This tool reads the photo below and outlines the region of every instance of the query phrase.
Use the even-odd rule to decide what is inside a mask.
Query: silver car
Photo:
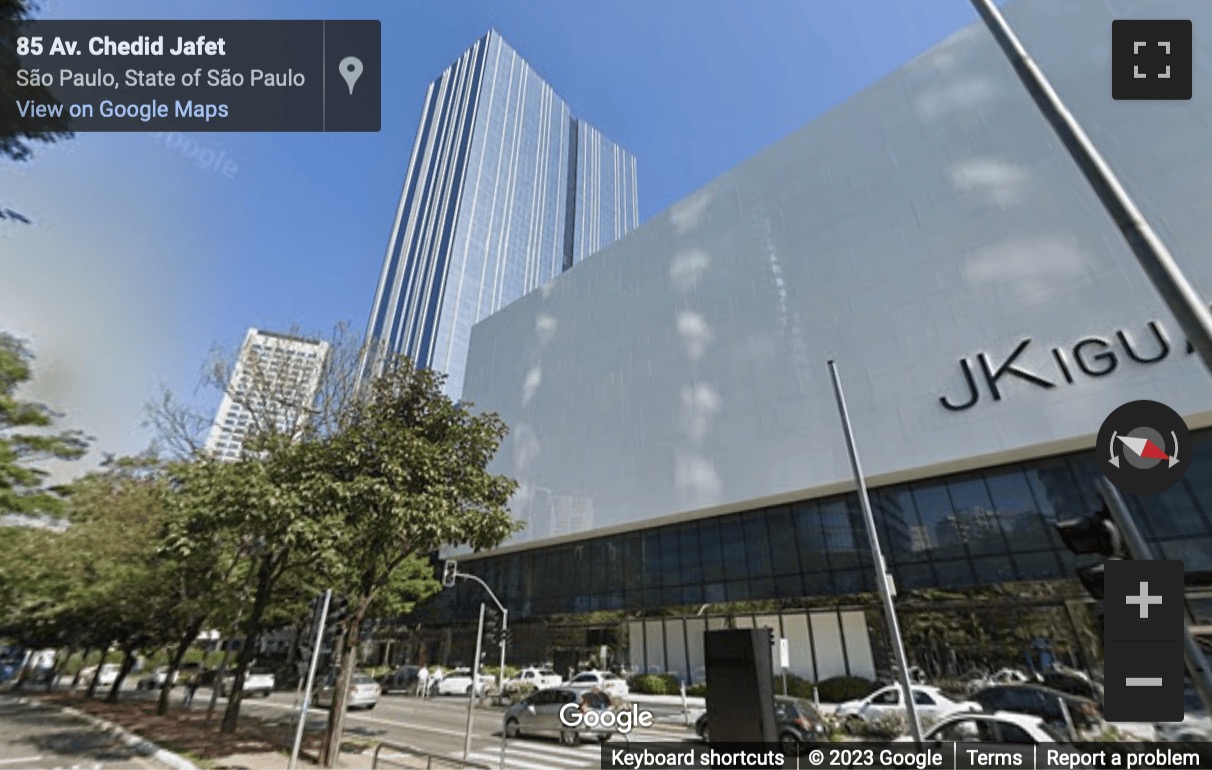
[[[614,731],[608,728],[569,727],[561,718],[561,711],[574,716],[578,714],[583,717],[587,711],[605,712],[614,711],[613,701],[606,692],[561,686],[539,690],[509,707],[504,716],[503,727],[506,737],[515,738],[522,734],[550,734],[559,736],[561,742],[572,745],[579,744],[583,736],[605,743]]]
[[[346,708],[350,710],[357,709],[372,710],[377,704],[381,692],[381,688],[378,682],[370,676],[363,674],[353,674],[346,699]],[[317,706],[327,708],[331,707],[335,690],[335,684],[331,679],[317,692],[316,701]]]

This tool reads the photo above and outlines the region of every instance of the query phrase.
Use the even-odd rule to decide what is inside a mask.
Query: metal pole
[[[466,724],[466,732],[463,756],[463,764],[467,763],[472,741],[473,715],[475,700],[475,691],[478,683],[479,661],[481,650],[485,613],[485,605],[482,601],[480,608],[478,629],[476,641],[475,655],[471,669],[471,691],[468,701],[468,710]]]
[[[508,704],[505,703],[504,688],[504,672],[506,661],[506,649],[508,622],[508,611],[502,607],[502,617],[500,647],[500,664],[497,689],[500,702],[508,708]],[[500,761],[500,769],[504,770],[506,759],[506,732],[502,723]]]
[[[1154,558],[1150,547],[1137,527],[1134,518],[1116,487],[1105,478],[1100,478],[1098,482],[1099,490],[1106,503],[1130,556],[1138,560]],[[1189,617],[1184,613],[1184,657],[1188,673],[1206,709],[1212,714],[1212,670],[1206,657],[1192,633]]]
[[[899,675],[900,682],[907,709],[909,728],[915,743],[922,744],[921,728],[910,682],[907,659],[883,557],[878,538],[866,484],[855,442],[836,363],[830,359],[829,365],[852,468],[854,473],[876,574],[876,582],[883,604]]]
[[[1208,370],[1212,373],[1212,313],[1182,272],[1168,249],[1129,196],[1118,179],[1005,20],[992,0],[971,0],[976,10],[1009,60],[1016,73],[1118,227],[1141,266]]]
[[[305,687],[303,694],[298,726],[287,770],[295,769],[304,734],[310,698],[321,653],[323,635],[333,590],[329,589],[325,591],[319,620],[316,626],[313,641],[314,645]]]

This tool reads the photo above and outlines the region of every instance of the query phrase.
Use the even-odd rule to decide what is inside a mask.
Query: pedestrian
[[[188,678],[186,684],[186,689],[183,704],[184,708],[190,709],[195,695],[201,683],[201,679],[200,672],[194,671]]]
[[[429,673],[427,668],[423,666],[420,666],[417,672],[417,696],[423,698],[427,697],[428,691],[428,687]]]

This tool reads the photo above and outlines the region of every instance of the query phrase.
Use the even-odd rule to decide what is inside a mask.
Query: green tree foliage
[[[468,546],[476,550],[495,546],[519,528],[506,509],[517,482],[486,470],[508,429],[496,414],[474,414],[469,403],[455,403],[442,392],[443,375],[416,368],[405,358],[373,383],[365,400],[349,413],[339,430],[315,442],[320,453],[315,487],[316,501],[340,521],[336,583],[350,598],[350,615],[346,637],[357,641],[372,604],[410,560],[446,546]],[[329,767],[336,762],[343,725],[344,700],[357,660],[357,644],[346,644],[340,651],[338,680],[325,743],[324,760]]]
[[[18,68],[19,58],[16,52],[16,38],[21,25],[31,17],[36,5],[26,0],[0,0],[0,154],[17,161],[27,160],[33,154],[28,142],[33,141],[48,143],[71,137],[70,122],[66,115],[21,117],[17,109],[18,100],[33,100],[43,104],[59,103],[45,87],[17,87],[13,75]]]
[[[50,459],[78,459],[87,450],[87,440],[79,431],[49,432],[56,416],[47,406],[19,399],[17,390],[31,379],[31,354],[21,341],[9,334],[0,333],[0,513],[42,514],[60,511],[62,501],[60,496],[44,488],[46,471],[31,464]]]

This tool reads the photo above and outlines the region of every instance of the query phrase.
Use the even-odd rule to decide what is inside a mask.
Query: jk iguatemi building
[[[1005,665],[1098,667],[1100,630],[1053,522],[1101,508],[1093,450],[1096,431],[1112,409],[1139,398],[1163,401],[1184,415],[1193,433],[1189,472],[1172,491],[1128,500],[1160,557],[1183,560],[1194,581],[1212,564],[1212,383],[1107,214],[983,25],[973,25],[559,276],[477,324],[471,334],[463,395],[481,409],[497,411],[512,429],[493,467],[521,482],[511,508],[527,528],[495,551],[460,555],[461,568],[486,580],[507,603],[516,633],[510,661],[591,662],[703,680],[703,630],[766,625],[791,643],[791,672],[815,681],[838,675],[887,676],[886,633],[827,362],[837,360],[912,661],[934,677]],[[1212,29],[1212,5],[1194,2],[1063,3],[1017,0],[1004,13],[1204,296],[1212,289],[1212,95],[1198,86],[1191,101],[1115,102],[1109,93],[1112,18],[1193,18],[1194,29]],[[429,656],[470,663],[473,636],[458,629],[475,621],[481,594],[461,584],[419,610]],[[1195,83],[1212,83],[1209,59],[1196,57]],[[1191,604],[1207,624],[1208,601]]]

